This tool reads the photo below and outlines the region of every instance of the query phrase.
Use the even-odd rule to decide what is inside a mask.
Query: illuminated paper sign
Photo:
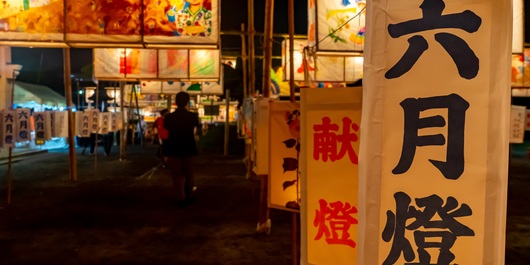
[[[309,1],[308,18],[308,35],[309,45],[316,48],[317,51],[332,52],[360,52],[364,50],[366,2],[365,0],[347,1],[335,1],[318,0],[314,1]]]
[[[107,134],[110,132],[111,120],[110,113],[108,112],[103,112],[99,113],[100,117],[99,118],[99,134]]]
[[[64,23],[63,19],[64,9],[64,0],[5,0],[0,5],[0,40],[19,41],[58,41],[62,42],[64,38]]]
[[[361,112],[362,88],[342,88],[322,89],[310,88],[301,90],[301,108],[302,148],[300,168],[302,175],[302,231],[301,255],[302,264],[332,264],[336,265],[356,264],[358,248],[357,244],[358,224],[358,159]]]
[[[31,113],[30,109],[20,108],[22,109],[16,109],[16,128],[17,132],[16,139],[17,142],[28,141],[32,140],[31,139],[31,130],[32,132],[30,117],[31,117]]]
[[[2,148],[7,148],[15,146],[16,132],[16,111],[12,110],[2,110],[0,113],[0,133],[1,141],[0,143]]]
[[[202,0],[196,1],[174,0],[143,0],[144,6],[143,21],[144,33],[144,41],[147,43],[177,43],[200,44],[218,44],[219,40],[219,23],[220,19],[219,0]]]
[[[290,80],[290,63],[294,61],[294,79],[297,81],[305,81],[305,71],[307,71],[307,77],[314,82],[355,82],[363,77],[363,57],[359,55],[351,55],[345,54],[342,56],[319,54],[314,54],[311,56],[306,56],[306,61],[304,61],[303,53],[303,49],[308,44],[307,40],[294,40],[295,48],[293,52],[293,60],[290,59],[289,50],[289,41],[285,40],[282,43],[282,56],[283,80]]]
[[[51,120],[50,113],[48,112],[34,112],[33,115],[34,124],[35,128],[35,144],[37,145],[41,145],[45,144],[45,141],[51,139]]]
[[[95,109],[90,109],[92,110],[85,110],[85,111],[89,117],[89,129],[91,133],[98,133],[99,125],[99,110]]]
[[[518,106],[512,105],[511,107],[510,118],[510,143],[524,143],[525,122],[526,110],[526,106]]]
[[[299,167],[300,145],[300,107],[298,102],[291,102],[271,101],[269,107],[269,143],[268,147],[269,151],[269,207],[295,211],[299,211],[300,207],[300,172]]]
[[[53,124],[52,137],[68,137],[68,112],[64,111],[56,111],[52,113],[53,117]],[[83,113],[81,112],[76,112],[76,114],[79,113]],[[77,125],[76,128],[77,130]]]
[[[506,208],[509,147],[510,85],[511,23],[511,1],[481,0],[477,1],[439,0],[416,1],[374,0],[367,12],[367,40],[365,54],[365,71],[363,81],[363,105],[359,171],[359,264],[504,264]]]
[[[118,122],[117,115],[119,115],[119,113],[118,113],[112,112],[114,113],[109,113],[110,120],[109,125],[109,132],[117,132],[118,130]]]
[[[117,49],[102,48],[93,50],[94,77],[98,79],[111,80],[142,79],[160,79],[196,81],[210,81],[221,79],[220,60],[220,54],[219,50],[214,50],[202,49],[198,50],[178,49],[137,49],[123,48]]]
[[[65,29],[67,42],[88,43],[100,42],[105,43],[141,43],[141,34],[140,32],[142,23],[141,18],[142,4],[142,0],[94,0],[90,1],[80,0],[64,0],[66,6],[65,10],[66,22]]]

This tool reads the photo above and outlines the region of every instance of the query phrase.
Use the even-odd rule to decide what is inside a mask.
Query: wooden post
[[[120,114],[122,118],[122,130],[120,130],[120,161],[125,160],[125,154],[127,142],[127,136],[126,138],[127,128],[127,122],[125,121],[124,94],[125,88],[124,90],[125,85],[125,81],[121,81],[120,84]]]
[[[243,89],[244,99],[247,98],[249,92],[248,89],[248,81],[247,77],[248,73],[247,64],[247,57],[246,48],[247,50],[245,38],[246,37],[245,30],[245,24],[241,22],[241,33],[242,31],[241,38],[241,44],[242,48],[241,52],[243,75]]]
[[[226,105],[225,118],[226,118],[225,122],[224,133],[224,156],[228,156],[229,152],[229,118],[230,98],[230,89],[226,89],[225,95],[226,99]]]
[[[296,102],[295,96],[294,69],[294,0],[288,0],[288,18],[289,40],[289,57],[290,59],[289,66],[290,79],[289,77],[290,93],[290,102]],[[292,214],[292,265],[298,265],[298,252],[299,246],[298,239],[298,213],[294,212]],[[297,198],[298,196],[298,188],[297,190]],[[299,158],[297,155],[297,161]]]
[[[254,36],[255,36],[254,21],[254,0],[248,0],[248,40],[249,58],[248,62],[249,66],[249,92],[250,96],[254,96],[255,92],[255,84],[256,80],[255,75],[255,44],[254,46],[255,41]]]
[[[11,204],[12,190],[12,147],[8,147],[8,160],[7,181],[7,203],[8,207]],[[11,87],[11,94],[10,103],[8,108],[9,110],[13,110],[15,82],[16,76],[16,70],[13,70],[13,73]]]
[[[263,70],[262,89],[263,97],[267,98],[270,97],[270,92],[271,74],[270,74],[272,63],[272,53],[273,31],[273,22],[274,0],[266,0],[265,12],[264,33],[263,63]]]
[[[68,134],[69,156],[69,169],[70,177],[71,181],[77,181],[77,165],[75,149],[75,122],[74,124],[75,119],[74,114],[72,110],[73,105],[72,96],[71,71],[70,60],[70,48],[63,48],[64,72],[65,96],[66,96],[68,116]]]
[[[294,67],[294,13],[294,0],[288,0],[288,17],[289,39],[289,55],[290,61],[289,65],[290,65],[289,69],[290,77],[289,81],[290,89],[290,100],[291,102],[295,102],[295,93],[294,72],[295,74]]]
[[[273,16],[274,0],[266,0],[265,13],[265,36],[264,47],[263,54],[264,52],[263,67],[263,76],[262,85],[263,95],[266,99],[269,97],[271,77],[270,73],[271,69],[272,59],[272,42]],[[264,232],[269,233],[270,227],[266,227],[269,222],[268,193],[268,175],[262,175],[261,178],[260,201],[260,208],[259,217],[258,232]]]

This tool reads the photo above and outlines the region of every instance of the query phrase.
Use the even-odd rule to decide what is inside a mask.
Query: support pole
[[[289,56],[290,60],[289,65],[289,71],[290,79],[289,77],[290,95],[290,102],[296,102],[295,95],[294,72],[294,0],[288,0],[288,18],[289,40]],[[298,263],[299,244],[298,239],[298,213],[294,212],[292,214],[292,264],[297,265]],[[298,188],[297,190],[297,198],[298,196]],[[297,161],[299,158],[297,155]]]
[[[122,123],[122,130],[120,130],[120,161],[125,160],[125,156],[127,141],[127,136],[126,138],[127,132],[127,123],[125,119],[124,97],[124,92],[125,82],[121,81],[120,84],[120,112]]]
[[[245,36],[245,24],[241,22],[241,43],[242,49],[241,51],[242,55],[242,59],[243,79],[243,98],[246,99],[249,93],[248,88],[248,81],[247,74],[248,76],[247,61],[247,59],[248,61],[246,49],[247,49],[246,45]]]
[[[12,151],[13,147],[9,147],[8,152],[8,160],[7,181],[7,197],[6,201],[8,206],[11,205],[12,189],[12,178],[13,180],[12,173]],[[13,73],[11,87],[11,94],[10,101],[8,109],[13,111],[14,95],[14,91],[16,75],[16,70],[13,70]]]
[[[77,181],[77,165],[75,149],[75,143],[74,139],[75,135],[75,119],[74,114],[72,110],[73,105],[72,96],[71,71],[70,60],[70,48],[63,48],[64,72],[65,96],[66,96],[68,117],[68,134],[69,156],[69,169],[70,177],[71,181]]]
[[[272,42],[273,18],[274,0],[266,0],[265,13],[265,33],[264,48],[263,73],[262,88],[264,98],[269,98],[271,75],[270,75],[272,60]],[[258,227],[258,232],[263,232],[270,233],[270,227],[266,224],[270,224],[269,218],[268,197],[268,175],[261,175],[260,203],[259,220]]]
[[[254,38],[255,34],[254,21],[254,0],[248,0],[248,36],[249,62],[248,60],[249,66],[249,88],[248,86],[250,96],[254,96],[255,92],[255,85],[256,81],[255,74],[255,44],[254,46],[255,40]]]
[[[273,22],[274,0],[266,0],[265,13],[264,31],[265,35],[264,34],[263,63],[263,72],[262,89],[263,97],[268,98],[270,97],[270,90],[271,74],[270,74],[272,63],[272,53],[273,31]]]
[[[226,89],[225,95],[226,99],[226,105],[225,118],[226,118],[225,122],[224,139],[224,156],[228,156],[229,152],[228,147],[229,149],[229,118],[230,98],[230,89]]]
[[[289,67],[290,80],[289,78],[290,94],[290,100],[291,102],[295,102],[295,93],[294,72],[295,74],[294,67],[294,13],[294,0],[288,0],[288,18],[289,40],[289,56],[290,60]]]

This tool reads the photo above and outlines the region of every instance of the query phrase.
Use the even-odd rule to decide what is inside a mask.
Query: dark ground
[[[79,174],[77,182],[70,182],[68,172],[68,151],[62,150],[27,157],[13,164],[13,184],[12,205],[7,208],[5,199],[6,191],[5,173],[1,179],[0,188],[0,264],[4,265],[119,264],[155,265],[159,264],[198,265],[216,264],[229,265],[243,264],[284,265],[292,264],[291,255],[291,213],[271,209],[272,231],[270,235],[258,235],[255,231],[258,218],[259,200],[259,181],[246,178],[242,156],[225,157],[213,154],[203,154],[197,158],[196,181],[198,186],[196,203],[185,209],[177,209],[170,201],[170,180],[165,169],[160,169],[150,176],[143,175],[159,163],[154,156],[157,147],[132,145],[128,147],[128,160],[119,162],[115,146],[111,157],[104,157],[100,154],[95,163],[95,157],[77,154]],[[530,259],[530,159],[520,158],[512,160],[509,189],[506,265],[529,265]],[[0,166],[0,171],[7,172],[6,164]]]

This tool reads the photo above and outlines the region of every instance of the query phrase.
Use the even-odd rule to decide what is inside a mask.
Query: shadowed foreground
[[[7,265],[115,264],[155,265],[159,264],[198,265],[218,264],[227,265],[245,264],[282,265],[292,264],[291,253],[292,222],[291,213],[271,209],[272,235],[259,235],[255,233],[259,207],[259,181],[246,179],[246,171],[241,157],[223,157],[219,155],[202,155],[198,157],[196,170],[197,202],[185,209],[176,208],[171,199],[171,182],[166,169],[151,170],[159,164],[155,156],[157,146],[132,146],[128,147],[128,160],[118,161],[116,146],[111,157],[98,156],[96,164],[95,157],[77,154],[79,174],[78,182],[71,182],[68,173],[68,152],[63,150],[27,157],[13,164],[13,186],[12,205],[7,207],[5,202],[6,188],[5,173],[0,184],[0,264]],[[524,158],[512,159],[509,182],[506,265],[530,265],[530,160]],[[7,172],[7,164],[0,167],[3,172]]]

